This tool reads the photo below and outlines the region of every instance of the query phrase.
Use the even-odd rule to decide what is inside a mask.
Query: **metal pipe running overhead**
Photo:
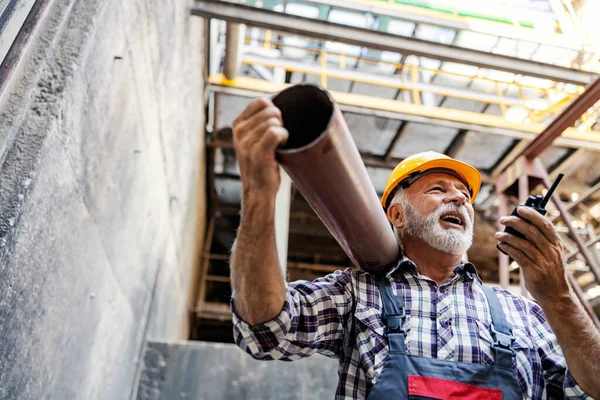
[[[297,16],[219,0],[195,0],[191,10],[193,15],[224,20],[291,34],[356,45],[368,48],[424,56],[435,59],[460,63],[547,79],[559,82],[571,83],[585,86],[593,82],[598,74],[508,56],[480,51],[382,32]]]

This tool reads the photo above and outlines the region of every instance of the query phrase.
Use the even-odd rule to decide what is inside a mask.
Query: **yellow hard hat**
[[[455,160],[448,156],[432,151],[428,151],[413,155],[405,159],[397,165],[389,176],[381,201],[382,207],[387,208],[388,199],[391,201],[393,193],[400,184],[405,188],[421,177],[428,173],[440,172],[455,176],[463,181],[467,186],[471,193],[471,203],[473,203],[480,189],[481,183],[481,176],[478,170],[471,165]]]

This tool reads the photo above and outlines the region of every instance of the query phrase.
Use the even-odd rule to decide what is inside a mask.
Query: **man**
[[[521,398],[600,398],[600,335],[570,289],[563,264],[561,241],[549,220],[528,208],[519,208],[520,218],[508,216],[499,221],[525,234],[527,241],[500,231],[496,234],[500,247],[516,260],[522,268],[527,287],[537,304],[498,288],[492,289],[483,286],[473,265],[460,261],[472,242],[474,214],[472,205],[480,185],[479,173],[471,166],[432,152],[416,155],[402,162],[391,175],[382,202],[401,244],[403,256],[387,274],[374,275],[362,270],[337,272],[311,282],[303,281],[286,284],[277,257],[274,229],[274,206],[280,178],[274,150],[288,138],[279,111],[268,99],[258,99],[251,104],[233,123],[234,141],[243,187],[241,222],[232,254],[231,271],[234,294],[232,302],[235,339],[238,345],[258,360],[295,360],[318,353],[339,359],[340,365],[336,399],[448,398],[512,399]]]

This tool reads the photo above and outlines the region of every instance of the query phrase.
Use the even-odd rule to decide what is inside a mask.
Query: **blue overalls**
[[[428,358],[406,354],[403,324],[406,317],[402,295],[394,296],[390,282],[385,276],[377,277],[383,304],[382,317],[389,346],[389,352],[384,362],[382,373],[370,393],[367,400],[418,399],[509,400],[522,399],[522,392],[513,367],[512,360],[514,353],[511,346],[514,339],[511,326],[506,319],[498,299],[492,289],[488,287],[483,288],[489,304],[492,319],[491,334],[494,340],[493,349],[495,357],[494,365],[486,365]]]

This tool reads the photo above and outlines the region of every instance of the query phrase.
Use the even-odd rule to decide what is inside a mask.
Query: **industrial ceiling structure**
[[[377,193],[382,194],[389,173],[398,162],[415,152],[434,150],[474,165],[483,173],[484,183],[476,204],[476,225],[474,245],[467,255],[487,283],[520,284],[518,265],[510,262],[505,280],[501,280],[499,256],[493,236],[504,198],[508,198],[509,210],[520,201],[497,184],[508,177],[511,185],[519,180],[513,166],[534,139],[557,119],[599,76],[598,54],[593,53],[574,17],[571,3],[554,0],[514,0],[433,2],[422,0],[248,0],[244,3],[209,0],[196,0],[191,12],[211,20],[207,27],[207,153],[209,223],[203,255],[200,292],[196,313],[200,323],[227,326],[230,317],[228,255],[238,226],[241,185],[231,139],[231,121],[257,96],[271,96],[290,84],[310,83],[326,87],[341,108]],[[550,180],[560,172],[566,174],[557,192],[570,219],[567,227],[555,206],[548,209],[569,250],[566,259],[570,273],[589,307],[600,313],[600,192],[600,168],[600,127],[597,101],[593,101],[558,138],[544,142],[536,162]],[[301,195],[292,185],[287,258],[288,280],[311,279],[341,268],[352,267],[347,257]],[[532,193],[544,193],[544,185],[530,186]],[[581,254],[577,241],[588,251]]]

